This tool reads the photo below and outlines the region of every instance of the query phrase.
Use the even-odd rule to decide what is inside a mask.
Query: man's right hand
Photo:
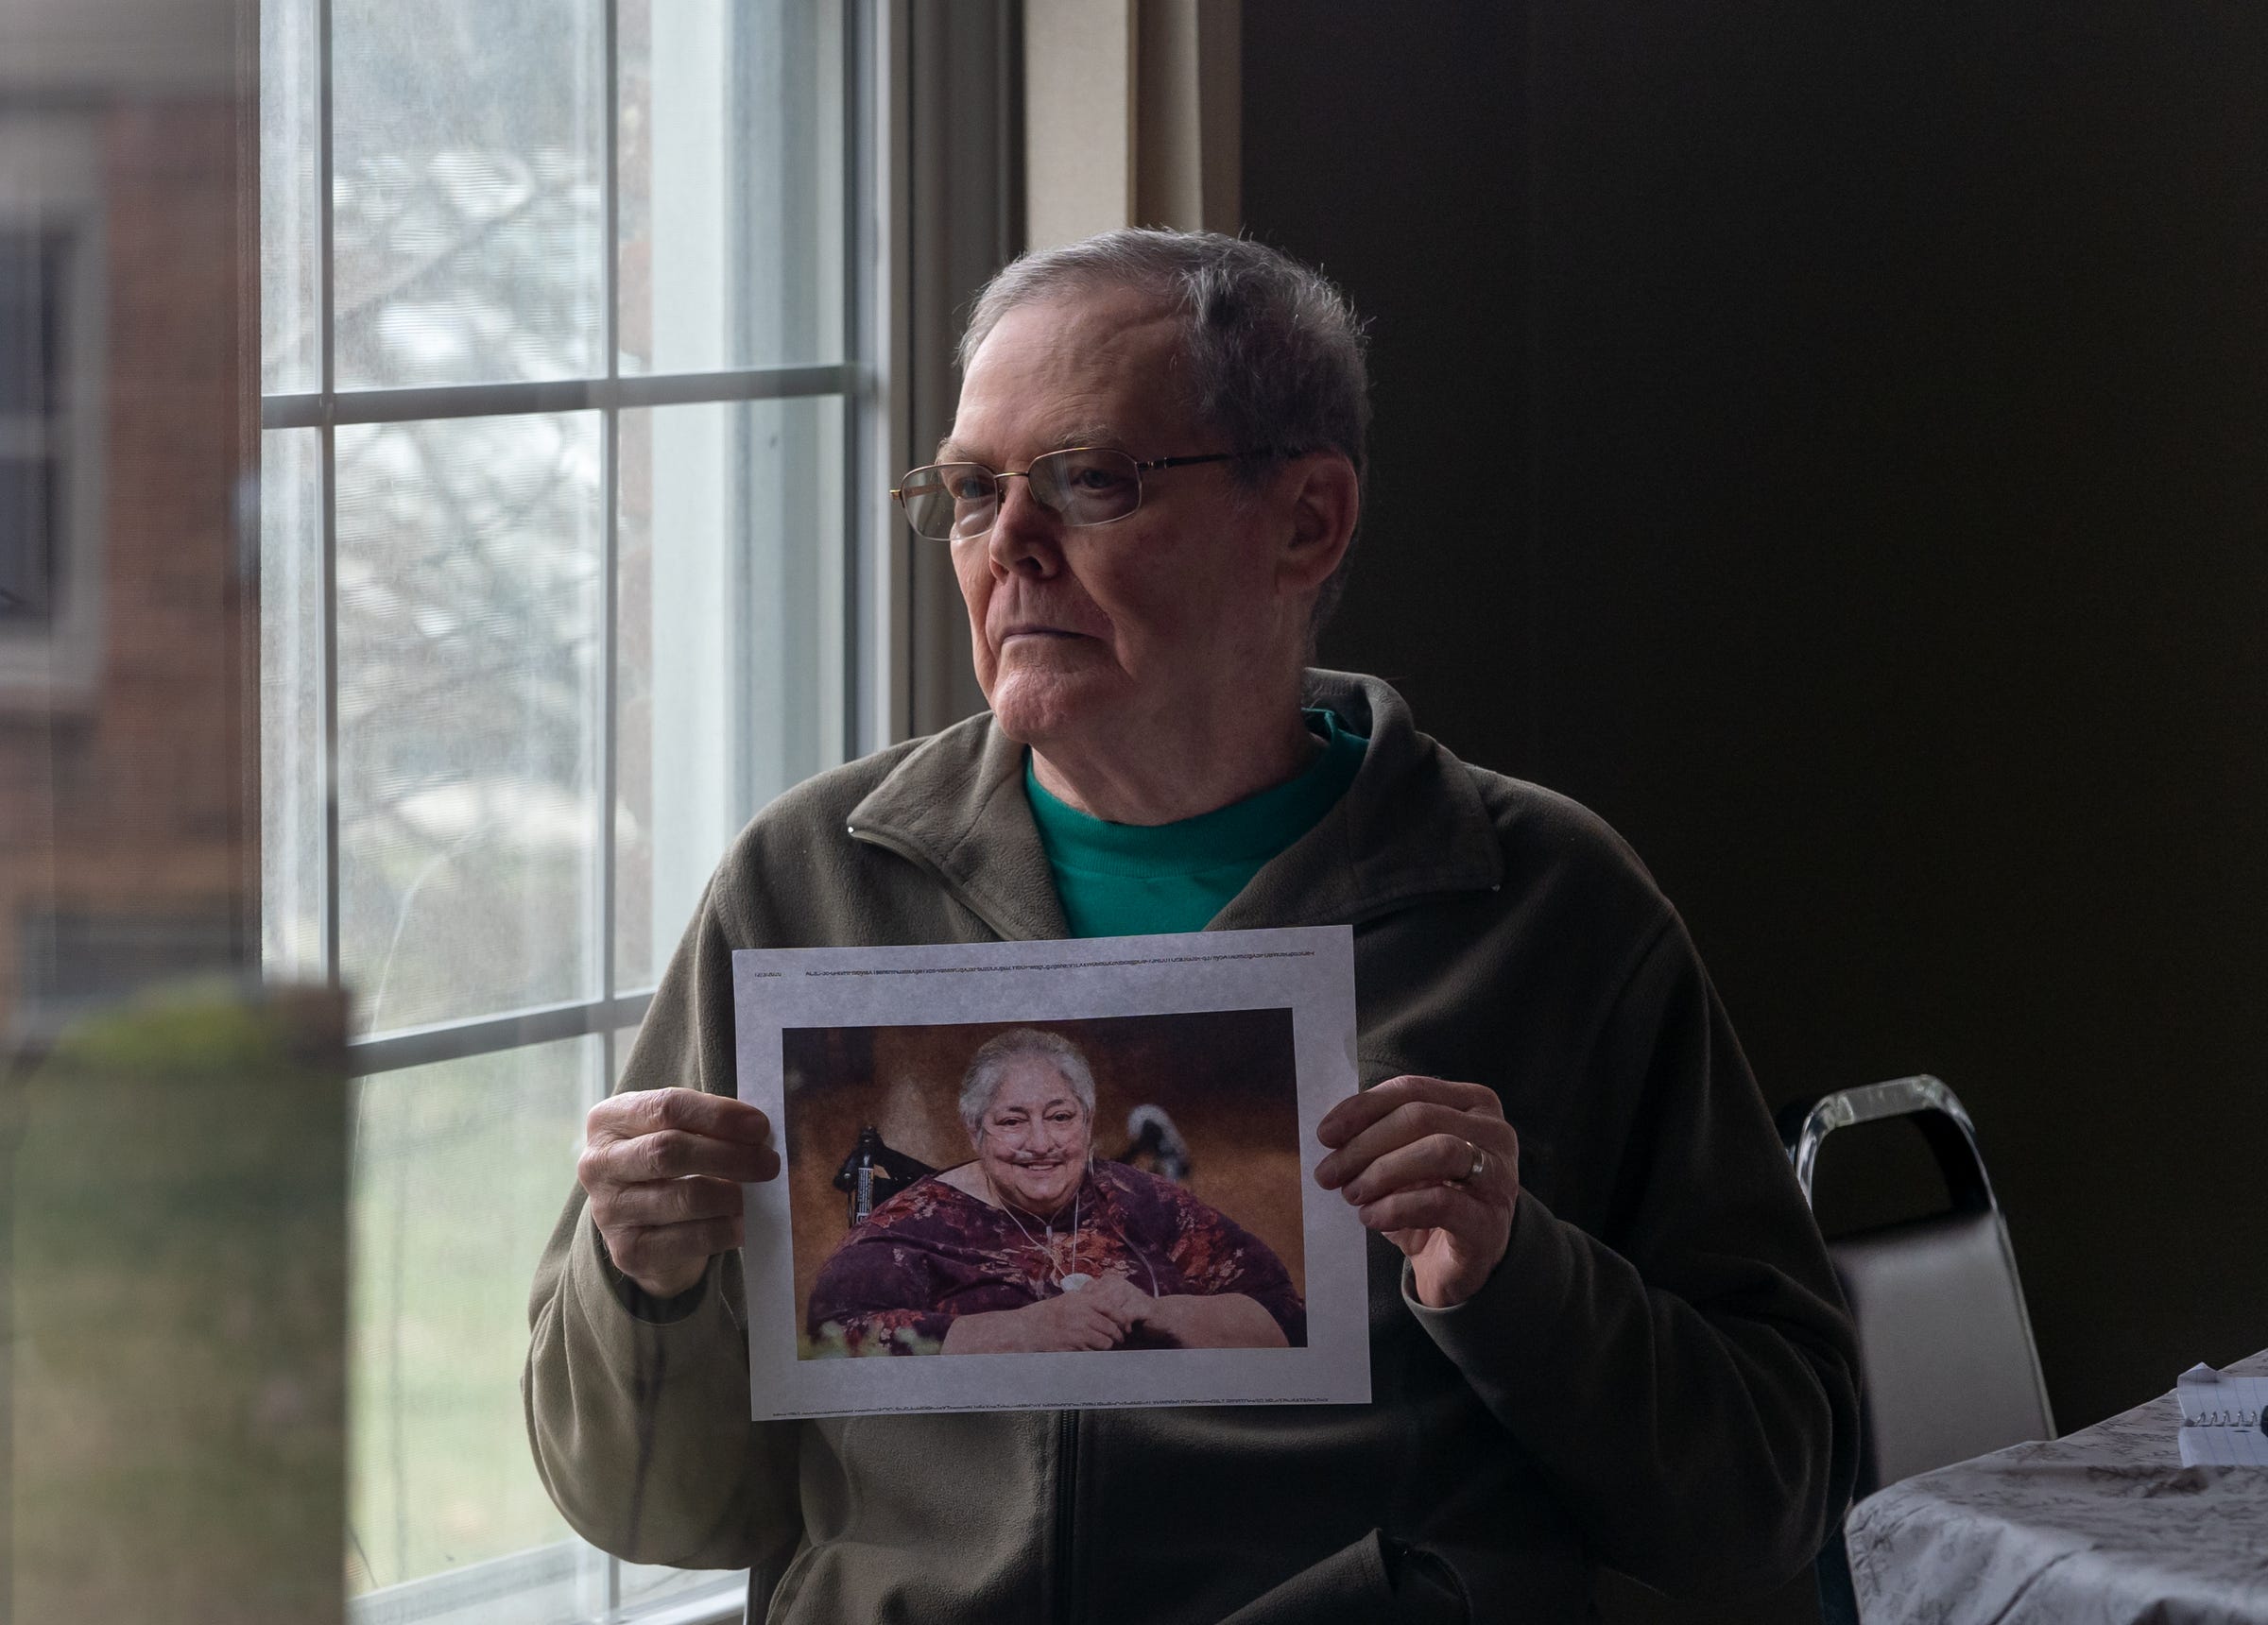
[[[576,1168],[592,1214],[618,1270],[657,1299],[674,1297],[699,1282],[711,1256],[743,1244],[742,1182],[771,1180],[781,1172],[781,1158],[769,1146],[770,1125],[764,1112],[741,1101],[687,1087],[617,1093],[593,1107],[588,1115],[586,1143]]]

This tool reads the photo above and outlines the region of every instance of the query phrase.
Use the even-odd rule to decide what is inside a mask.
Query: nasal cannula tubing
[[[1077,1242],[1081,1221],[1081,1203],[1085,1182],[1092,1176],[1092,1155],[1090,1148],[1079,1188],[1074,1191],[1074,1221],[1069,1235],[1073,1271],[1068,1274],[1054,1264],[1052,1218],[1042,1220],[1047,1245],[1033,1238],[1012,1204],[1003,1195],[980,1158],[979,1166],[997,1204],[1010,1218],[1029,1244],[1045,1255],[1059,1291],[1076,1290],[1068,1285],[1072,1276],[1082,1273],[1077,1271]],[[1142,1262],[1150,1281],[1150,1297],[1161,1297],[1154,1266],[1126,1238],[1122,1228],[1108,1217],[1107,1211],[1102,1219],[1128,1255]]]

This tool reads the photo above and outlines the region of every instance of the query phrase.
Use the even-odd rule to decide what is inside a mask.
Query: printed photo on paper
[[[771,1117],[785,1166],[781,1179],[747,1188],[752,1413],[757,1419],[873,1411],[1161,1404],[1359,1402],[1368,1397],[1363,1233],[1350,1209],[1314,1187],[1314,1123],[1355,1085],[1350,932],[1323,929],[883,949],[749,950],[735,954],[742,1095]]]

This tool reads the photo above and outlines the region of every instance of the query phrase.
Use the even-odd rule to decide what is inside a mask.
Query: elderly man
[[[751,1617],[782,1621],[1473,1622],[1583,1618],[1598,1563],[1672,1592],[1753,1592],[1796,1572],[1821,1543],[1853,1473],[1854,1354],[1825,1257],[1725,1016],[1675,914],[1613,834],[1566,799],[1457,761],[1379,680],[1305,670],[1316,624],[1336,592],[1359,513],[1367,404],[1358,325],[1330,283],[1268,248],[1218,236],[1124,231],[1025,257],[999,275],[974,307],[952,436],[900,489],[915,531],[952,550],[990,713],[818,777],[765,810],[727,855],[655,999],[619,1094],[592,1112],[579,1183],[536,1282],[526,1397],[537,1462],[566,1517],[596,1544],[642,1562],[751,1567]],[[938,942],[1332,923],[1354,927],[1364,1091],[1325,1117],[1317,1177],[1369,1226],[1373,1402],[1365,1408],[1014,1412],[747,1424],[738,1182],[777,1174],[770,1125],[734,1096],[730,954],[739,947]]]

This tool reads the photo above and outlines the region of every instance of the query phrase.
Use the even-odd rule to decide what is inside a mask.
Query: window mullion
[[[599,708],[597,733],[599,778],[597,924],[601,999],[610,1001],[615,994],[617,744],[619,500],[619,408],[610,399],[601,418],[601,572]],[[612,385],[619,374],[619,80],[617,0],[603,0],[603,342],[606,380]]]
[[[588,378],[581,377],[359,389],[332,397],[318,393],[265,395],[261,402],[263,429],[405,422],[445,419],[541,415],[608,408],[631,409],[831,395],[859,385],[859,369],[849,362]]]
[[[600,994],[610,1003],[616,993],[618,754],[617,740],[619,646],[619,406],[610,396],[603,409],[601,444],[602,559],[601,563],[598,870]],[[618,381],[620,366],[620,80],[618,0],[603,0],[603,233],[602,274],[605,377],[610,386]],[[620,1558],[609,1552],[602,1557],[604,1618],[618,1619],[623,1587]],[[601,1035],[601,1068],[594,1092],[601,1096],[610,1091],[617,1074],[615,1028],[610,1023]]]
[[[594,1035],[612,1029],[635,1026],[643,1020],[653,995],[647,990],[602,1001],[580,1000],[512,1011],[502,1015],[458,1019],[349,1040],[347,1068],[351,1076],[363,1077]]]
[[[602,539],[597,735],[598,767],[596,927],[600,1000],[611,1001],[617,992],[616,934],[618,758],[616,732],[618,701],[619,411],[610,406],[602,410],[601,468]]]
[[[322,867],[323,871],[322,948],[325,981],[334,987],[343,986],[340,915],[337,541],[335,431],[333,409],[335,398],[333,0],[317,0],[318,278],[318,397],[322,404],[319,436],[320,542],[319,600],[322,607],[321,701]]]
[[[864,52],[867,8],[853,2],[843,6],[841,28],[841,152],[845,167],[842,261],[847,289],[842,304],[842,352],[852,369],[842,395],[844,470],[841,576],[842,658],[842,753],[845,761],[860,757],[870,678],[862,662],[863,606],[868,590],[865,485],[869,464],[869,392],[859,381],[864,360],[865,309],[872,281],[868,260],[871,185],[866,120],[869,105]]]

